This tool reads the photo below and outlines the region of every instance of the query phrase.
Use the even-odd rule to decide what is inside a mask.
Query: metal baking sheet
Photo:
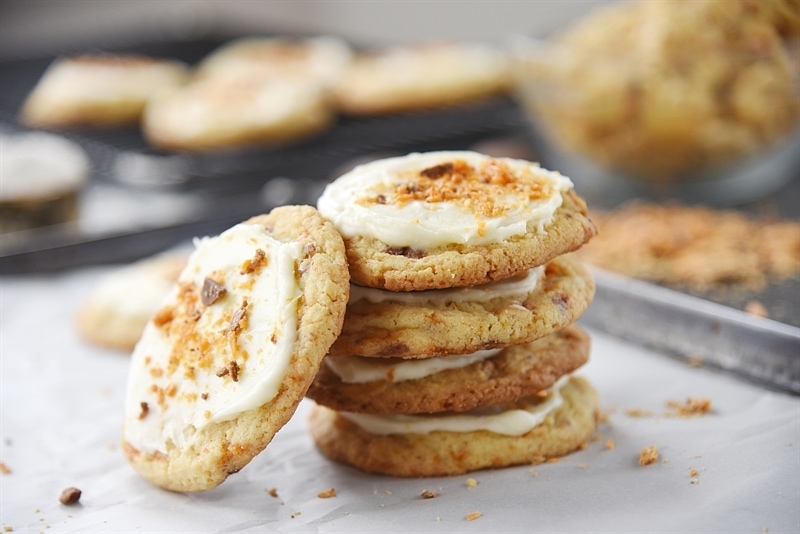
[[[597,288],[595,299],[581,320],[586,324],[640,345],[681,357],[696,365],[710,365],[778,389],[800,394],[800,328],[772,320],[753,316],[733,308],[644,282],[592,268]]]

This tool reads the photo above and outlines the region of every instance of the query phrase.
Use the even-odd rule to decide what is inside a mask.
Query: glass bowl
[[[590,202],[613,206],[629,198],[669,199],[720,206],[734,206],[773,193],[800,174],[800,99],[797,57],[782,37],[765,25],[754,25],[703,36],[696,43],[686,36],[691,27],[678,31],[662,23],[664,12],[655,26],[645,18],[652,7],[635,4],[613,5],[595,17],[578,22],[566,37],[542,40],[520,35],[509,38],[508,46],[513,66],[515,97],[526,115],[530,140],[543,166],[559,171],[573,179]],[[734,34],[735,44],[724,42]]]

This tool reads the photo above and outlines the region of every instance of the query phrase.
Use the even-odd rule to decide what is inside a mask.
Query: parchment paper
[[[590,330],[593,337],[592,361],[579,372],[590,379],[599,391],[607,417],[586,449],[553,463],[485,471],[450,478],[402,479],[366,474],[329,461],[316,450],[308,434],[306,417],[310,401],[306,401],[263,453],[218,488],[201,494],[173,494],[152,486],[137,475],[124,460],[119,445],[128,355],[93,347],[80,339],[73,324],[76,310],[106,268],[93,268],[52,276],[9,277],[0,279],[0,377],[1,381],[0,460],[10,472],[0,475],[0,524],[14,532],[684,532],[800,532],[800,400],[702,368],[696,368]],[[690,397],[711,398],[713,413],[691,418],[669,416],[668,401],[684,402]],[[83,490],[79,505],[65,506],[57,501],[62,490],[70,485]],[[641,448],[656,444],[660,454],[658,462],[643,467],[637,462]],[[334,488],[336,496],[322,499],[318,493]],[[423,490],[435,490],[436,498],[421,499]],[[466,519],[471,512],[480,512],[478,519]],[[630,410],[650,415],[633,417]]]

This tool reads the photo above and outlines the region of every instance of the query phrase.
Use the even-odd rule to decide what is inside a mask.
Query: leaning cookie
[[[137,472],[153,484],[173,491],[198,491],[211,489],[239,470],[268,445],[277,431],[288,421],[303,398],[328,349],[341,329],[349,290],[349,280],[341,237],[312,207],[288,205],[235,226],[216,237],[200,239],[177,283],[148,324],[132,355],[124,417],[123,448],[125,456]]]
[[[318,449],[332,460],[353,466],[364,471],[403,477],[451,476],[482,469],[541,463],[550,458],[559,457],[574,451],[589,440],[594,430],[599,411],[599,400],[596,392],[586,380],[573,376],[564,383],[559,383],[549,395],[524,398],[509,409],[493,414],[452,414],[436,416],[385,416],[337,412],[320,405],[313,405],[310,415],[310,431]]]
[[[576,370],[589,360],[590,337],[578,327],[573,325],[558,332],[533,342],[500,349],[488,350],[462,355],[416,360],[380,360],[356,357],[326,358],[307,396],[323,406],[339,411],[378,414],[414,414],[450,411],[459,412],[500,404],[512,403],[518,399],[550,388],[559,378]]]
[[[49,66],[26,99],[20,111],[20,122],[33,126],[51,128],[77,126],[102,126],[137,123],[148,100],[159,92],[182,85],[189,77],[189,67],[182,62],[136,55],[87,54],[58,58]]]
[[[99,280],[78,311],[76,325],[81,336],[90,343],[122,351],[131,351],[139,339],[147,323],[159,307],[161,301],[173,286],[186,264],[188,252],[184,250],[175,250],[152,256],[112,271]]]
[[[445,151],[413,154],[374,161],[357,167],[329,184],[317,202],[320,212],[334,223],[344,237],[353,283],[395,291],[413,291],[478,285],[514,276],[579,248],[597,232],[589,217],[585,203],[575,192],[571,181],[559,173],[546,170],[531,162],[508,158],[496,158],[469,151]]]
[[[348,356],[422,358],[452,354],[461,354],[533,341],[572,323],[582,315],[594,297],[595,287],[591,274],[572,253],[558,257],[546,265],[531,269],[519,276],[475,287],[409,292],[395,292],[352,285],[343,331],[328,353],[331,357]]]

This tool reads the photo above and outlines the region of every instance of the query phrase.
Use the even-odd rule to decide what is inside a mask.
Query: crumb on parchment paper
[[[12,471],[5,463],[1,462],[0,463],[0,474],[4,474],[3,475],[12,473]]]
[[[277,489],[273,487],[266,490],[265,490],[271,497],[276,498],[278,497]]]
[[[431,499],[436,497],[437,495],[436,491],[427,489],[422,491],[420,497],[423,499]]]
[[[667,400],[667,407],[671,409],[664,414],[668,416],[690,417],[703,415],[711,412],[711,398],[704,398],[690,397],[683,403],[672,400]]]
[[[477,487],[478,483],[478,482],[476,479],[472,478],[468,478],[466,481],[466,485],[468,488],[472,488]]]
[[[639,464],[643,466],[653,464],[658,460],[659,456],[658,450],[656,445],[650,445],[652,446],[645,447],[640,451],[638,460]]]
[[[80,489],[73,487],[69,487],[63,490],[59,498],[59,502],[65,505],[70,505],[78,503],[81,497],[82,493]]]
[[[335,497],[336,493],[335,488],[330,488],[328,489],[318,493],[317,497],[320,498],[328,498]]]
[[[466,520],[469,521],[473,521],[479,519],[482,515],[482,513],[478,511],[474,511],[467,514],[466,515]]]

